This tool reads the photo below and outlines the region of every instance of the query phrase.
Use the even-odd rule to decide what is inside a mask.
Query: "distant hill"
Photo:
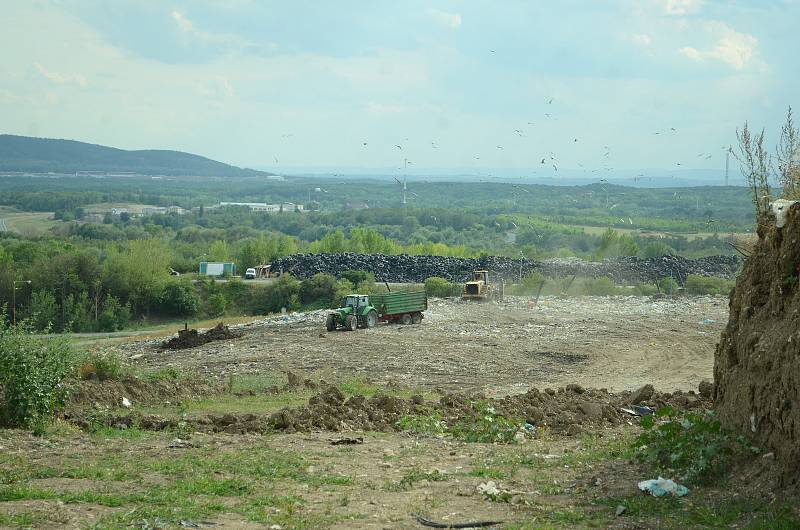
[[[48,172],[69,173],[88,171],[95,172],[132,172],[148,175],[187,176],[215,176],[238,177],[267,176],[271,173],[233,166],[196,155],[178,151],[162,150],[125,150],[70,140],[50,139],[10,135],[0,135],[0,171]]]

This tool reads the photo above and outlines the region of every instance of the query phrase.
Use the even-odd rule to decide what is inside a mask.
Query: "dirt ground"
[[[720,297],[695,297],[654,300],[648,297],[614,297],[546,298],[532,308],[527,298],[513,297],[502,303],[479,304],[448,300],[432,300],[422,324],[414,326],[384,325],[368,330],[325,332],[324,311],[267,319],[234,329],[244,335],[240,338],[180,351],[163,351],[158,340],[132,342],[116,346],[125,356],[144,366],[193,368],[217,376],[267,371],[296,370],[333,381],[360,376],[378,384],[398,383],[407,387],[453,391],[479,390],[493,396],[524,392],[531,388],[559,387],[571,383],[614,391],[633,390],[651,382],[659,391],[696,390],[700,380],[712,378],[714,346],[727,319],[727,299]]]

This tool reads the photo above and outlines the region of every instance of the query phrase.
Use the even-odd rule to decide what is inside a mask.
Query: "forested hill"
[[[0,171],[51,172],[63,173],[86,172],[131,172],[147,175],[188,176],[214,176],[235,177],[266,176],[270,173],[236,167],[200,156],[179,151],[161,150],[125,150],[70,140],[50,139],[10,135],[0,135]]]

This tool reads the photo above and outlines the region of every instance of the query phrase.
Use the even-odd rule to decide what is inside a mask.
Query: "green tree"
[[[54,295],[51,291],[37,290],[31,295],[31,318],[33,326],[38,330],[42,331],[50,328],[57,320],[58,312],[59,308]]]
[[[172,316],[190,316],[194,315],[199,311],[200,305],[200,300],[193,287],[189,281],[170,281],[165,285],[160,297],[160,310],[165,314]]]

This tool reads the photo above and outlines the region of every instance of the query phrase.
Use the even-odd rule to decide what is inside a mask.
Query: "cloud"
[[[461,15],[457,13],[451,13],[432,8],[427,10],[427,13],[441,24],[452,29],[456,29],[461,26],[462,20]]]
[[[182,13],[176,10],[172,10],[171,16],[178,26],[181,31],[185,33],[190,33],[194,31],[194,26],[192,22]]]
[[[678,53],[695,62],[702,62],[706,60],[715,60],[726,64],[736,70],[742,70],[757,60],[756,51],[758,44],[758,39],[752,35],[738,32],[723,23],[716,22],[708,24],[708,30],[718,38],[715,43],[710,49],[703,51],[689,46],[678,49]]]
[[[665,14],[672,16],[684,16],[698,11],[702,3],[702,0],[661,0],[662,9]]]
[[[635,44],[641,46],[649,46],[652,42],[652,38],[646,32],[641,34],[635,34],[631,36],[631,41]]]
[[[68,84],[76,84],[82,87],[86,87],[88,83],[85,77],[79,74],[67,75],[63,75],[47,69],[38,62],[34,62],[34,66],[43,77],[53,83],[61,85]]]

